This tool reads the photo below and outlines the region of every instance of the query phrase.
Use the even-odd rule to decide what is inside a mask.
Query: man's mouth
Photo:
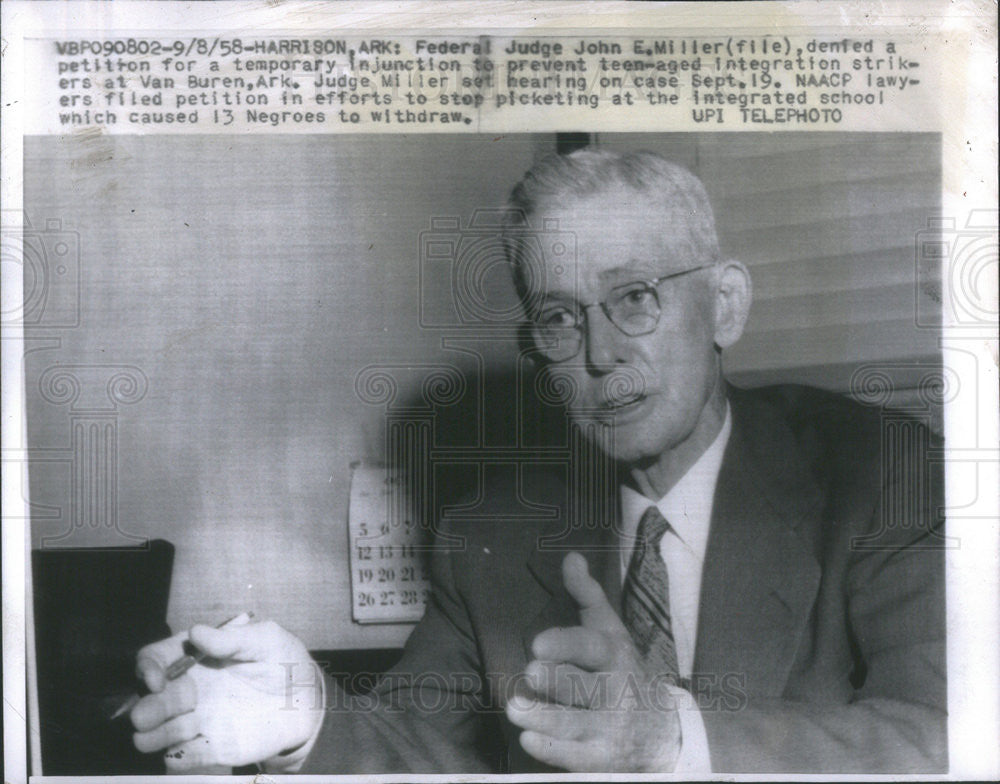
[[[624,414],[639,407],[648,398],[644,393],[626,398],[622,398],[608,399],[601,402],[601,409],[610,413],[617,414]]]
[[[605,412],[612,414],[617,418],[641,407],[647,398],[646,379],[637,368],[623,367],[617,369],[606,377],[603,382],[599,399],[599,406]]]

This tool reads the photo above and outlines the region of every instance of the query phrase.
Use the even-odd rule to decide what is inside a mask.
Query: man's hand
[[[135,746],[143,753],[166,749],[165,759],[169,773],[192,771],[218,765],[236,766],[272,760],[277,755],[300,747],[311,738],[322,719],[322,677],[301,641],[276,624],[271,622],[230,625],[220,629],[199,625],[186,632],[144,647],[137,656],[137,673],[152,693],[140,700],[131,711]],[[176,680],[168,681],[165,676],[166,667],[184,654],[184,642],[189,639],[191,645],[209,655]]]
[[[569,628],[550,628],[536,636],[531,649],[535,659],[528,664],[524,677],[530,693],[516,695],[507,704],[507,717],[524,730],[519,739],[524,749],[539,761],[573,771],[673,772],[680,748],[680,726],[675,699],[666,678],[647,672],[626,628],[609,603],[600,585],[589,575],[586,561],[579,553],[570,553],[563,561],[564,586],[579,605],[582,626]]]

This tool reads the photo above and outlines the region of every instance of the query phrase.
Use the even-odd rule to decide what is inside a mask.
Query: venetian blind
[[[747,263],[754,281],[754,302],[745,336],[727,355],[728,376],[746,387],[779,382],[807,383],[846,393],[876,373],[893,387],[893,404],[909,406],[920,384],[940,366],[938,303],[932,299],[932,287],[917,274],[919,239],[931,219],[940,214],[941,165],[939,136],[930,134],[787,133],[753,134],[600,135],[597,143],[619,149],[650,149],[689,167],[704,181],[714,207],[723,253]]]

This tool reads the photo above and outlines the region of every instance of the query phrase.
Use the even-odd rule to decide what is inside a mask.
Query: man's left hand
[[[600,585],[589,574],[586,560],[579,553],[569,553],[563,561],[563,580],[567,590],[580,607],[581,627],[546,629],[533,640],[532,651],[534,658],[525,669],[526,693],[517,694],[509,701],[506,710],[509,720],[525,730],[520,737],[521,746],[532,756],[541,762],[576,772],[673,772],[680,750],[681,736],[676,700],[666,677],[647,671],[624,624],[609,603]]]

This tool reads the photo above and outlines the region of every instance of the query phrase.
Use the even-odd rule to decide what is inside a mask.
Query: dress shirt
[[[621,578],[624,582],[641,516],[653,504],[671,525],[660,542],[660,554],[667,568],[671,621],[677,653],[679,676],[691,677],[696,643],[701,580],[708,539],[716,485],[731,430],[731,414],[727,403],[724,423],[715,440],[667,494],[655,502],[629,487],[621,487]],[[707,772],[710,766],[704,725],[693,699],[684,691],[677,695],[684,704],[679,712],[682,734],[682,750],[675,772]]]

